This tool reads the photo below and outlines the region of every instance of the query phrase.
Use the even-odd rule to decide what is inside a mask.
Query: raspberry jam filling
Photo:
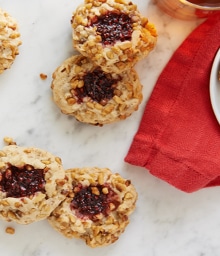
[[[118,41],[122,42],[127,40],[131,40],[133,30],[131,18],[126,14],[125,13],[111,12],[107,12],[106,14],[96,17],[91,21],[91,26],[96,27],[97,29],[97,33],[101,35],[103,45],[112,45]]]
[[[92,220],[96,220],[96,215],[100,214],[101,213],[105,216],[109,215],[110,211],[115,210],[117,209],[120,203],[119,200],[118,196],[109,186],[105,185],[90,186],[84,187],[80,184],[79,184],[73,188],[74,196],[74,197],[70,205],[70,208],[78,213],[78,217],[82,217],[80,218],[86,217]]]
[[[0,191],[5,192],[6,192],[6,197],[12,197],[16,198],[34,195],[35,192],[45,192],[45,187],[44,189],[45,184],[44,175],[44,170],[40,169],[34,169],[34,167],[30,165],[24,165],[24,166],[20,168],[12,165],[9,165],[9,166],[4,172],[0,173]]]
[[[93,100],[99,103],[101,103],[110,100],[114,95],[114,86],[118,80],[112,79],[110,75],[105,73],[99,69],[97,69],[92,72],[86,74],[83,79],[84,85],[83,87],[75,89],[75,93],[78,99],[78,103],[82,102],[84,97],[89,97]]]

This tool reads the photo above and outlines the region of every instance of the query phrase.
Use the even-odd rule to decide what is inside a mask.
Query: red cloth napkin
[[[147,168],[151,174],[169,183],[177,188],[186,192],[192,192],[205,187],[220,185],[220,127],[214,115],[211,105],[209,91],[209,81],[212,64],[216,53],[220,45],[220,11],[209,18],[194,30],[176,51],[161,74],[157,82],[150,98],[147,104],[138,130],[133,140],[125,161],[131,164]]]

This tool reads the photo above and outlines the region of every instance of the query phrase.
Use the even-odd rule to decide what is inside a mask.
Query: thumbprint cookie
[[[120,74],[110,73],[106,73],[93,63],[87,58],[81,55],[75,55],[64,61],[61,66],[56,69],[53,74],[53,80],[51,85],[54,101],[64,114],[71,115],[75,117],[79,121],[86,123],[103,126],[102,125],[125,119],[137,110],[142,100],[142,86],[135,70],[133,69]]]
[[[20,35],[18,28],[18,26],[16,20],[6,12],[4,11],[0,8],[0,74],[4,72],[5,70],[10,68],[19,52],[18,48],[21,44]]]
[[[82,239],[91,247],[95,247],[109,245],[115,242],[124,231],[129,222],[129,215],[134,211],[137,198],[137,193],[130,181],[123,178],[118,174],[114,174],[107,168],[85,168],[80,168],[70,169],[65,172],[72,187],[72,191],[68,194],[66,198],[52,213],[48,220],[52,227],[63,235],[69,238],[78,238]]]
[[[54,156],[50,153],[40,149],[29,147],[20,147],[16,145],[7,145],[0,152],[0,219],[8,221],[13,221],[20,224],[27,224],[47,218],[55,208],[59,205],[61,201],[65,199],[65,194],[67,191],[66,185],[65,172],[62,166],[60,158]]]
[[[147,56],[150,51],[154,49],[157,39],[157,33],[154,25],[149,22],[147,18],[142,16],[138,10],[136,5],[129,0],[85,0],[83,4],[78,7],[73,14],[71,20],[73,43],[74,48],[78,50],[83,55],[91,59],[96,65],[100,66],[103,71],[108,72],[120,73],[134,66],[138,61]]]

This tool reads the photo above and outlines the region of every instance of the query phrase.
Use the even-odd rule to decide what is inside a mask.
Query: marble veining
[[[143,85],[144,100],[138,111],[124,121],[102,127],[98,127],[82,124],[69,117],[61,114],[51,99],[51,92],[50,88],[51,76],[56,67],[61,64],[64,59],[74,54],[72,47],[70,22],[72,11],[83,1],[77,0],[40,0],[36,1],[22,0],[0,0],[0,7],[6,10],[18,20],[23,43],[20,49],[20,53],[11,69],[0,76],[0,118],[1,122],[0,137],[9,136],[14,138],[19,145],[40,147],[61,157],[65,168],[89,166],[107,167],[131,180],[137,189],[139,196],[136,210],[131,217],[131,221],[125,232],[116,243],[108,247],[93,249],[87,246],[80,240],[72,240],[65,238],[53,230],[45,220],[25,226],[0,221],[0,256],[68,256],[72,255],[111,256],[220,256],[220,214],[219,197],[220,187],[205,189],[192,194],[186,194],[174,188],[149,174],[146,170],[126,164],[124,158],[134,135],[139,125],[144,108],[159,75],[173,53],[186,37],[201,21],[183,21],[174,19],[161,12],[150,0],[134,0],[143,15],[156,25],[159,35],[157,47],[149,56],[135,65]],[[15,227],[15,234],[11,235],[4,233],[7,226]],[[38,75],[43,72],[49,77],[43,82]]]

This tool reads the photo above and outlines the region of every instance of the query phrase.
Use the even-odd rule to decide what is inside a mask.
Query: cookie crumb
[[[8,145],[16,145],[16,142],[12,139],[14,138],[8,137],[4,137],[4,142]]]
[[[13,235],[15,233],[15,229],[12,227],[7,227],[5,230],[6,233],[9,234]]]
[[[43,73],[40,73],[40,77],[42,80],[46,80],[47,79],[47,75]]]

